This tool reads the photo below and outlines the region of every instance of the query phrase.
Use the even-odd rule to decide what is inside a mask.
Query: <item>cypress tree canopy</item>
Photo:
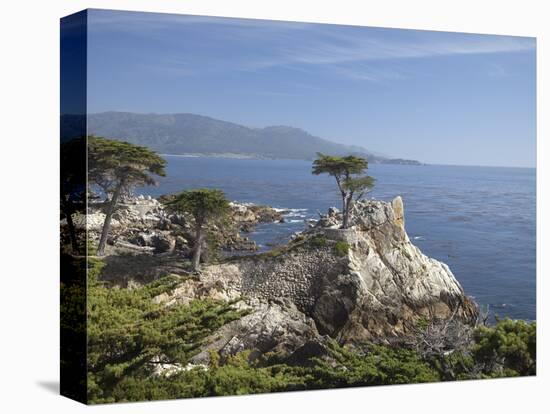
[[[318,157],[314,160],[312,168],[312,174],[316,175],[327,174],[334,177],[342,198],[343,228],[347,228],[349,221],[351,203],[360,199],[374,187],[375,180],[372,176],[365,175],[365,171],[368,167],[367,159],[351,155],[343,157],[326,155],[318,152]]]
[[[316,175],[327,173],[330,175],[335,176],[346,174],[350,175],[355,174],[361,174],[364,170],[368,168],[368,163],[366,159],[352,155],[343,157],[337,156],[332,156],[318,153],[318,158],[314,160],[312,173]]]
[[[203,188],[201,189],[189,190],[175,195],[172,201],[169,201],[166,205],[171,209],[190,213],[194,218],[197,223],[202,223],[216,217],[225,215],[229,210],[229,201],[227,200],[223,191],[216,189],[211,189]]]
[[[132,144],[122,141],[106,139],[101,137],[90,136],[88,139],[88,153],[89,179],[98,183],[107,181],[123,181],[128,185],[151,185],[155,183],[152,174],[160,176],[165,176],[165,169],[166,161],[160,156],[149,148]]]

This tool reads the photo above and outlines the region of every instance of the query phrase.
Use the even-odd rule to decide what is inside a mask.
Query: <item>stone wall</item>
[[[334,256],[331,245],[314,249],[302,248],[282,254],[278,257],[274,255],[259,255],[255,257],[243,258],[232,263],[210,266],[204,269],[201,275],[201,282],[207,286],[211,286],[217,283],[222,284],[224,289],[232,298],[239,297],[255,298],[266,301],[278,300],[282,298],[292,301],[302,312],[310,313],[327,278],[333,277],[342,272],[346,272],[347,259]]]
[[[357,231],[354,229],[327,228],[326,228],[319,228],[314,231],[329,240],[336,241],[343,241],[351,245],[352,244],[357,243],[359,239]]]

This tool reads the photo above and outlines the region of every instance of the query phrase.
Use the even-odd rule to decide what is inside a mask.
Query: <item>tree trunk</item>
[[[349,222],[350,208],[352,201],[352,195],[345,195],[343,199],[343,206],[344,204],[343,211],[343,223],[342,228],[346,230],[349,226]]]
[[[72,219],[72,215],[73,209],[70,205],[70,201],[64,195],[62,205],[63,212],[66,217],[70,240],[71,242],[71,247],[74,255],[78,253],[78,245],[76,236],[76,232],[73,220]]]
[[[200,260],[201,254],[204,235],[203,236],[202,225],[197,223],[195,242],[194,250],[192,260],[192,267],[193,271],[198,271],[200,266]]]
[[[117,202],[121,192],[124,183],[122,179],[115,189],[108,208],[102,230],[102,232],[97,252],[97,256],[103,256],[110,227],[112,216],[115,211]]]
[[[347,206],[345,202],[344,201],[343,213],[342,211],[343,219],[342,228],[345,229],[348,227],[348,223]]]
[[[343,220],[342,224],[342,228],[345,229],[347,226],[347,218],[346,214],[347,206],[346,199],[346,195],[343,191],[341,194],[342,198],[342,220]]]

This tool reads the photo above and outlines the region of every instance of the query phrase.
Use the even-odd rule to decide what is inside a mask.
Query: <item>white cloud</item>
[[[339,36],[331,40],[313,41],[304,46],[290,46],[279,54],[280,60],[272,60],[271,64],[279,64],[291,62],[316,65],[355,62],[361,62],[400,59],[423,58],[441,56],[480,54],[523,51],[534,49],[534,41],[529,38],[520,38],[493,36],[483,37],[482,35],[465,37],[458,35],[456,39],[438,40],[435,33],[431,33],[432,39],[426,39],[426,36],[419,36],[410,41],[381,39],[370,37],[367,32],[365,37],[349,36]],[[266,62],[259,61],[257,66],[265,68]],[[448,33],[441,33],[441,37],[449,37]]]
[[[402,79],[408,77],[399,69],[387,69],[381,70],[374,67],[376,62],[380,62],[399,61],[446,56],[453,56],[518,52],[535,49],[535,40],[530,38],[484,35],[467,35],[455,33],[411,31],[409,36],[383,38],[379,33],[373,34],[367,30],[359,36],[355,27],[352,33],[349,27],[342,27],[340,33],[337,26],[314,25],[310,27],[310,32],[305,35],[302,40],[289,41],[283,44],[276,43],[269,58],[263,56],[256,59],[249,59],[241,65],[243,70],[254,71],[275,67],[298,67],[303,68],[309,66],[325,66],[338,75],[353,79],[369,81],[378,81],[382,79]]]
[[[161,42],[169,42],[167,34],[179,29],[204,30],[204,36],[217,45],[225,43],[238,51],[230,58],[213,53],[207,56],[203,53],[198,61],[177,63],[178,49],[173,43],[166,49],[166,57],[175,61],[166,63],[166,71],[175,75],[187,75],[218,67],[225,71],[234,70],[254,72],[276,67],[302,71],[317,70],[319,66],[335,75],[350,79],[376,82],[382,79],[400,79],[408,77],[396,64],[385,64],[391,69],[377,70],[375,62],[405,60],[437,57],[526,51],[535,49],[535,39],[506,36],[482,35],[390,29],[379,29],[320,24],[284,22],[247,19],[217,18],[213,17],[131,12],[114,12],[97,10],[92,12],[92,24],[95,31],[120,31],[142,37],[153,37]],[[206,42],[200,47],[208,47]],[[181,42],[186,41],[183,35]]]

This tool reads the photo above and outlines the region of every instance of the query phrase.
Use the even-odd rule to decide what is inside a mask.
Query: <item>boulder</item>
[[[232,221],[243,231],[252,231],[257,224],[261,223],[284,222],[284,217],[285,211],[272,208],[273,207],[248,203],[244,203],[230,202]]]
[[[95,211],[88,214],[74,213],[72,216],[73,222],[76,229],[83,230],[85,229],[93,233],[101,233],[105,219],[105,214],[99,211]],[[114,217],[111,221],[111,228],[115,229],[120,227],[121,223]],[[66,224],[66,218],[61,223],[62,225]]]
[[[143,232],[139,232],[128,241],[139,246],[153,247],[153,252],[157,254],[171,252],[174,250],[176,243],[176,238],[170,235],[169,233],[161,231],[156,232],[154,231],[147,231]]]
[[[109,243],[124,249],[107,249],[106,254],[114,254],[129,250],[137,253],[144,252],[151,254],[162,254],[176,251],[181,255],[189,254],[194,238],[193,221],[188,215],[165,210],[164,204],[149,196],[140,195],[135,197],[131,196],[126,196],[121,199],[113,216],[111,224]],[[255,242],[242,234],[253,230],[258,223],[275,221],[283,219],[282,212],[267,206],[233,202],[231,205],[230,222],[228,226],[209,225],[208,231],[213,234],[218,243],[218,248],[229,251],[256,251],[258,247]],[[73,215],[77,229],[82,229],[87,226],[89,239],[95,241],[99,239],[105,217],[105,212],[108,204],[102,201],[89,204],[88,215],[78,214]],[[206,247],[203,253],[205,257],[213,253]],[[168,201],[171,197],[163,196],[162,201]]]
[[[191,362],[195,364],[203,364],[209,362],[209,355],[211,350],[217,351],[223,358],[247,349],[251,351],[250,358],[254,359],[266,353],[274,353],[283,358],[287,357],[302,347],[309,341],[319,337],[314,321],[306,315],[298,310],[292,302],[283,300],[269,303],[259,302],[250,307],[251,313],[238,320],[231,322],[220,329],[210,338],[209,343],[201,352],[192,358]]]

